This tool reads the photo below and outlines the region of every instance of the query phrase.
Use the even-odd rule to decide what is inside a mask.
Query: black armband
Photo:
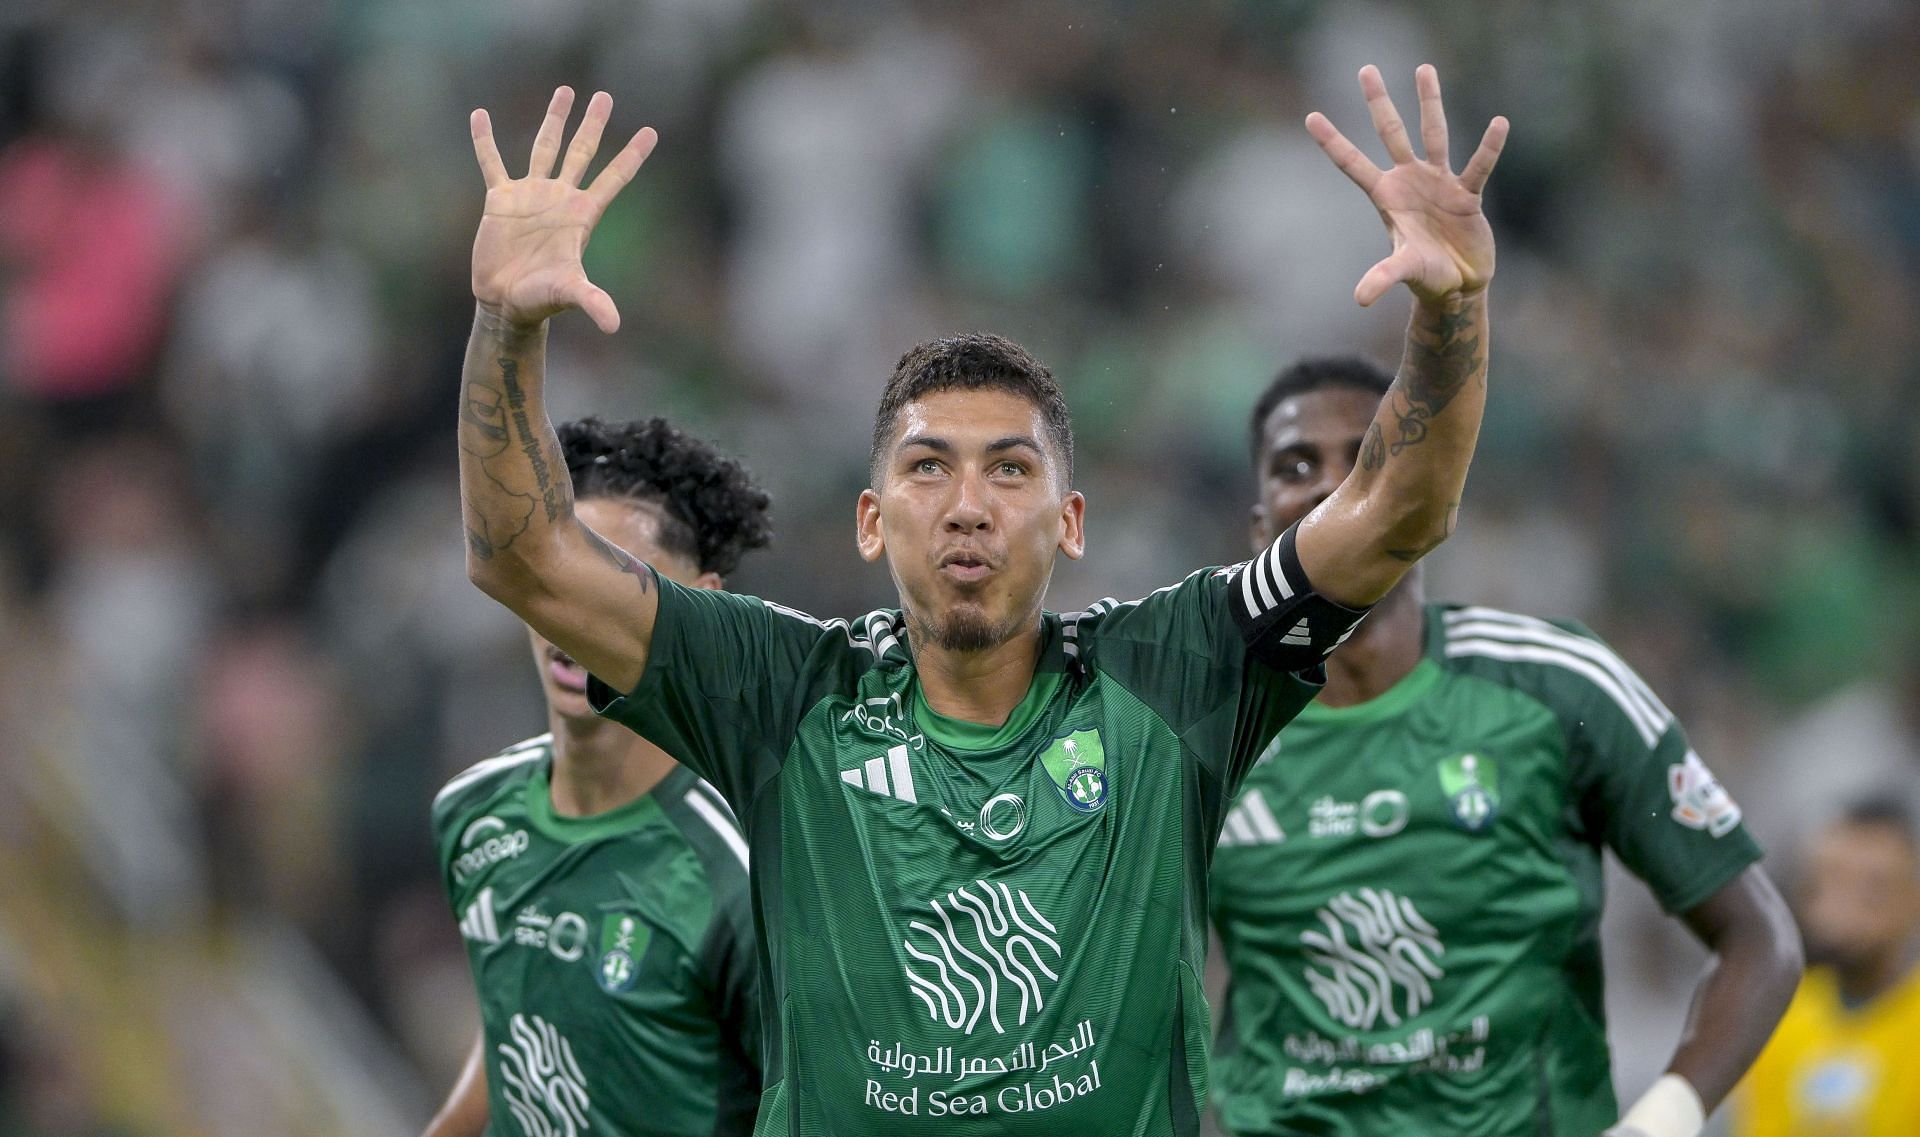
[[[1302,671],[1318,666],[1351,635],[1370,609],[1352,609],[1336,603],[1315,592],[1300,563],[1295,546],[1295,526],[1289,528],[1264,551],[1239,567],[1230,585],[1230,608],[1252,656],[1270,666],[1283,671]]]

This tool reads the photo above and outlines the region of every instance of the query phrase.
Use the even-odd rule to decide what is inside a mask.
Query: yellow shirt
[[[1807,973],[1771,1041],[1742,1083],[1737,1096],[1734,1131],[1737,1137],[1920,1137],[1920,968],[1916,968],[1891,989],[1859,1009],[1844,1007],[1834,975],[1824,968]]]

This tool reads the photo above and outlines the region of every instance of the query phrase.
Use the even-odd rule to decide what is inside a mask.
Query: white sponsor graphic
[[[574,1057],[570,1043],[560,1032],[537,1015],[516,1014],[509,1023],[510,1043],[499,1043],[501,1090],[509,1110],[526,1137],[574,1137],[588,1128],[590,1102],[586,1079]]]
[[[902,946],[913,961],[902,965],[910,989],[926,1006],[933,1020],[971,1035],[984,1014],[995,1033],[1006,1033],[1006,1018],[1023,1027],[1044,1006],[1046,988],[1060,977],[1049,962],[1058,963],[1062,955],[1056,926],[1038,911],[1025,891],[981,879],[929,902],[935,921],[911,920],[908,927],[919,935],[903,940]],[[1002,1002],[1011,1003],[1004,1016]]]
[[[1696,753],[1690,749],[1685,756],[1683,763],[1667,767],[1669,791],[1673,804],[1671,815],[1676,822],[1693,829],[1707,831],[1713,838],[1719,838],[1740,824],[1742,811]]]
[[[1340,801],[1324,795],[1310,805],[1308,833],[1313,838],[1348,837],[1357,832],[1376,839],[1393,836],[1404,829],[1410,816],[1409,802],[1405,794],[1398,789],[1384,789],[1371,792],[1361,802]]]
[[[1322,929],[1302,932],[1301,941],[1308,958],[1325,970],[1307,969],[1304,976],[1331,1016],[1353,1029],[1369,1030],[1379,1021],[1395,1027],[1433,1002],[1432,982],[1445,976],[1435,959],[1445,952],[1436,930],[1421,917],[1412,903],[1390,891],[1362,888],[1357,895],[1343,891],[1317,913]]]
[[[538,949],[544,948],[564,962],[577,961],[584,953],[588,936],[588,922],[577,913],[563,912],[555,916],[545,915],[536,904],[523,908],[515,917],[514,943]]]
[[[1002,792],[989,799],[982,807],[976,819],[959,819],[943,806],[941,810],[962,832],[977,835],[996,842],[1011,840],[1025,829],[1028,818],[1028,811],[1021,796],[1008,792]]]
[[[1219,842],[1220,847],[1278,844],[1285,840],[1285,834],[1277,822],[1261,791],[1255,790],[1246,794],[1227,816]]]
[[[863,766],[841,772],[841,780],[852,786],[880,795],[894,797],[907,802],[918,802],[907,745],[895,745],[884,754],[864,761]]]
[[[463,831],[459,844],[464,851],[454,862],[453,869],[456,882],[464,881],[467,877],[500,861],[517,857],[526,851],[529,845],[527,830],[521,829],[506,833],[506,823],[497,817],[489,815],[476,820]]]
[[[1491,1029],[1489,1017],[1480,1014],[1461,1027],[1443,1034],[1425,1026],[1401,1037],[1380,1038],[1349,1035],[1329,1038],[1310,1030],[1304,1034],[1288,1033],[1283,1040],[1283,1051],[1290,1059],[1319,1068],[1314,1070],[1290,1068],[1282,1092],[1293,1095],[1333,1092],[1364,1092],[1388,1077],[1353,1067],[1388,1067],[1448,1074],[1473,1074],[1484,1068]]]
[[[462,935],[467,939],[486,944],[498,944],[501,940],[494,911],[492,886],[482,890],[468,907],[462,917],[459,925]]]

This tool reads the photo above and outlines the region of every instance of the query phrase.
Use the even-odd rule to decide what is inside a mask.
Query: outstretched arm
[[[484,1057],[484,1034],[477,1038],[447,1100],[426,1128],[422,1137],[482,1137],[489,1122],[489,1106]]]
[[[595,94],[558,170],[553,173],[574,95],[564,86],[556,91],[536,138],[527,176],[510,179],[494,142],[487,112],[476,110],[470,123],[474,147],[487,187],[485,210],[474,244],[472,284],[478,307],[463,370],[458,435],[469,579],[617,691],[630,690],[643,672],[658,602],[651,570],[588,528],[574,513],[571,480],[543,400],[547,320],[571,308],[582,308],[605,333],[616,331],[620,318],[611,298],[588,280],[580,260],[592,228],[651,151],[657,137],[649,127],[640,130],[589,185],[580,186],[611,111],[611,97]]]
[[[1393,251],[1365,274],[1354,291],[1358,303],[1368,307],[1398,282],[1407,285],[1415,300],[1402,366],[1363,440],[1359,462],[1338,489],[1300,524],[1296,540],[1301,567],[1321,593],[1348,606],[1363,607],[1382,598],[1419,559],[1451,533],[1484,408],[1488,341],[1487,289],[1494,269],[1494,240],[1481,208],[1481,194],[1507,137],[1507,121],[1495,117],[1464,169],[1456,175],[1449,166],[1447,129],[1436,70],[1425,64],[1416,72],[1425,158],[1418,157],[1377,69],[1369,65],[1359,76],[1375,127],[1394,163],[1387,171],[1378,168],[1317,111],[1306,119],[1309,132],[1340,169],[1367,194],[1389,229]]]
[[[1687,924],[1714,955],[1696,990],[1683,1036],[1665,1075],[1608,1133],[1609,1137],[1692,1137],[1707,1116],[1724,1100],[1760,1053],[1791,1000],[1802,971],[1802,944],[1788,906],[1760,867],[1752,866],[1683,915]]]

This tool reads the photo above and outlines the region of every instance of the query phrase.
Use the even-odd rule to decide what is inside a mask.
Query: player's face
[[[857,517],[859,549],[869,562],[886,556],[913,633],[950,650],[977,651],[999,645],[1035,624],[1057,551],[1076,558],[1082,554],[1084,498],[1067,488],[1037,406],[1016,394],[992,390],[954,390],[935,393],[903,406],[878,487],[862,492]]]
[[[1362,438],[1374,417],[1380,399],[1368,391],[1332,386],[1281,400],[1264,423],[1257,469],[1259,497],[1253,509],[1251,533],[1253,548],[1261,549],[1328,497],[1355,466]]]
[[[722,586],[718,575],[702,572],[685,558],[663,551],[658,544],[658,517],[653,506],[628,500],[602,497],[590,497],[576,501],[575,514],[599,535],[651,566],[664,577],[688,586],[715,588]],[[528,632],[549,710],[564,719],[591,720],[596,718],[586,700],[587,670],[529,627]]]
[[[1810,954],[1816,959],[1844,965],[1866,963],[1903,948],[1920,929],[1920,871],[1913,848],[1894,832],[1884,826],[1842,824],[1827,831],[1815,843],[1811,856],[1803,911]]]

